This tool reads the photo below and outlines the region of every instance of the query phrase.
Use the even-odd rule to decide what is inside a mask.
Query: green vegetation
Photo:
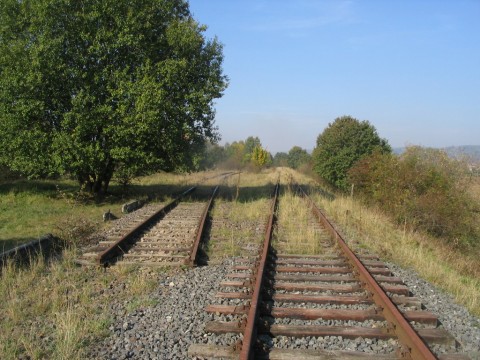
[[[267,150],[263,148],[261,141],[258,137],[249,136],[245,141],[235,141],[231,144],[225,143],[222,162],[215,164],[218,166],[230,169],[244,169],[257,170],[270,166],[272,163],[272,155]]]
[[[75,246],[69,246],[61,256],[50,263],[38,257],[30,267],[21,268],[10,265],[3,270],[0,278],[0,358],[13,360],[18,358],[83,359],[88,357],[88,348],[96,341],[108,335],[112,319],[108,303],[118,298],[122,308],[114,310],[128,312],[135,309],[154,305],[156,300],[149,296],[158,282],[159,270],[117,266],[105,270],[92,268],[88,269],[78,267],[73,263],[77,253]],[[397,224],[385,215],[384,211],[372,209],[356,198],[339,195],[332,201],[314,192],[315,200],[342,229],[352,245],[371,249],[383,258],[414,269],[424,277],[452,294],[475,314],[480,314],[480,293],[478,255],[461,253],[453,246],[421,232]],[[278,216],[283,226],[276,234],[283,251],[293,251],[307,254],[323,252],[317,241],[323,241],[323,233],[314,228],[305,231],[297,224],[306,224],[308,217],[302,199],[293,195],[289,187],[293,179],[311,189],[318,189],[312,179],[291,169],[267,169],[257,173],[243,172],[229,178],[227,184],[231,191],[218,197],[213,212],[213,218],[221,221],[212,231],[207,253],[213,263],[229,256],[248,254],[247,243],[260,244],[263,239],[265,222],[273,186],[280,173],[284,191],[281,196]],[[68,211],[69,202],[75,201],[75,207],[66,220],[75,225],[80,224],[78,212],[93,213],[97,219],[100,215],[99,205],[88,198],[81,200],[73,182],[60,182],[58,191],[52,181],[17,181],[0,187],[0,204],[7,198],[15,202],[22,198],[23,204],[12,208],[10,220],[19,217],[34,203],[59,212]],[[133,195],[152,191],[165,196],[220,172],[185,175],[162,173],[143,177],[128,189]],[[44,213],[31,223],[44,222],[53,228],[57,220],[51,213]],[[480,180],[474,178],[468,189],[480,204]],[[106,198],[110,206],[118,200]],[[21,232],[25,227],[18,226],[16,231]],[[112,186],[113,194],[120,188]]]
[[[259,138],[251,136],[244,141],[235,141],[231,144],[227,143],[224,147],[214,144],[208,144],[201,160],[201,168],[206,169],[217,167],[222,167],[232,169],[237,169],[260,170],[268,167],[272,165],[278,167],[287,167],[306,170],[311,168],[311,157],[307,151],[298,146],[294,146],[288,153],[279,152],[274,157],[263,147]]]
[[[261,147],[261,145],[256,145],[258,146],[255,146],[251,154],[251,160],[250,160],[254,167],[258,168],[259,169],[266,166],[266,165],[271,163],[271,156],[269,152]]]
[[[201,157],[199,168],[204,170],[207,169],[212,169],[214,168],[226,160],[226,153],[224,147],[217,144],[207,143],[204,152]]]
[[[217,40],[207,41],[204,36],[205,27],[197,23],[190,14],[187,1],[181,0],[139,0],[73,1],[53,0],[5,0],[0,3],[0,157],[0,163],[31,177],[42,177],[68,173],[88,190],[105,193],[113,176],[122,182],[128,182],[132,177],[161,170],[184,169],[198,166],[199,156],[207,140],[216,141],[218,137],[214,123],[213,99],[221,97],[228,81],[222,73],[222,47]]]
[[[146,306],[152,303],[148,296],[157,284],[156,276],[147,276],[143,273],[124,266],[117,266],[106,271],[99,268],[81,268],[75,265],[74,260],[76,253],[75,249],[69,249],[64,252],[61,260],[49,263],[41,257],[33,261],[30,267],[21,269],[11,265],[4,267],[0,276],[0,358],[10,360],[22,358],[37,359],[86,359],[88,347],[107,335],[112,318],[108,310],[112,300],[121,300],[125,307],[125,311]]]
[[[277,152],[273,158],[273,165],[277,167],[287,167],[288,165],[288,154],[284,152]]]
[[[290,150],[288,154],[287,163],[290,168],[294,169],[298,169],[303,166],[308,164],[311,160],[311,156],[307,153],[307,151],[298,146],[293,146]]]
[[[71,181],[60,181],[38,180],[32,181],[21,180],[0,184],[0,252],[17,245],[40,237],[48,233],[58,235],[74,226],[73,216],[79,220],[83,218],[85,227],[93,229],[99,226],[102,219],[102,213],[116,205],[120,209],[121,199],[106,201],[99,203],[91,200],[88,196],[84,197],[78,191],[78,187]]]
[[[84,238],[101,225],[96,220],[101,219],[102,211],[111,207],[114,214],[119,215],[121,203],[127,200],[111,194],[100,203],[95,202],[91,194],[79,192],[73,181],[23,180],[0,184],[0,244],[25,240],[51,231],[66,241],[67,247],[58,258],[47,261],[41,256],[31,261],[29,266],[23,267],[9,263],[0,273],[0,359],[11,360],[20,358],[39,359],[86,359],[89,346],[108,335],[112,317],[110,306],[113,300],[123,305],[117,311],[129,312],[139,308],[155,305],[150,295],[157,285],[159,273],[166,270],[144,269],[119,265],[107,269],[78,267],[74,262]],[[162,201],[165,197],[218,174],[218,172],[187,174],[161,173],[142,178],[127,189],[131,196],[154,194]],[[118,194],[126,189],[113,185],[112,194]],[[203,184],[219,180],[212,179]]]
[[[468,253],[459,252],[456,247],[428,234],[395,223],[384,211],[367,206],[363,202],[349,196],[337,195],[332,201],[320,195],[315,195],[316,203],[325,210],[328,216],[341,228],[352,248],[368,248],[385,260],[391,261],[405,268],[412,268],[423,278],[449,293],[455,298],[457,302],[464,305],[475,315],[480,316],[480,268],[478,264],[479,250]]]
[[[466,163],[450,158],[444,151],[417,147],[410,147],[400,156],[376,153],[359,161],[349,172],[349,181],[354,184],[356,190],[366,202],[377,206],[392,217],[397,223],[409,228],[425,231],[465,250],[473,246],[479,246],[480,229],[475,212],[475,203],[470,194],[469,187],[471,180]]]
[[[459,302],[465,305],[475,314],[480,314],[479,296],[480,292],[478,258],[480,251],[480,220],[479,211],[480,197],[474,187],[476,178],[465,162],[450,158],[442,151],[417,147],[408,148],[401,156],[392,155],[386,142],[378,137],[374,128],[367,122],[360,122],[349,117],[338,118],[319,136],[313,156],[314,168],[326,183],[343,192],[334,198],[317,197],[318,201],[335,221],[345,229],[352,244],[372,249],[375,253],[404,267],[413,267],[424,278],[453,294]],[[353,196],[348,198],[343,195],[350,185]]]
[[[298,146],[272,157],[257,136],[222,146],[216,144],[220,137],[214,122],[213,100],[221,97],[229,82],[222,69],[223,49],[219,41],[205,38],[206,27],[194,21],[187,0],[21,0],[2,0],[0,10],[0,251],[52,232],[68,244],[56,260],[47,261],[40,256],[25,267],[8,264],[0,272],[0,359],[80,359],[88,357],[86,348],[107,334],[111,319],[108,304],[114,298],[120,298],[125,312],[154,304],[147,295],[156,287],[158,272],[118,266],[108,270],[77,268],[74,260],[83,241],[103,226],[101,214],[108,210],[119,217],[121,205],[131,199],[153,194],[160,201],[219,172],[188,174],[184,171],[221,167],[250,171],[227,179],[231,196],[219,197],[212,215],[229,220],[213,229],[207,253],[214,260],[248,253],[246,243],[261,243],[272,187],[281,172],[283,184],[291,184],[293,177],[305,185],[312,182],[294,170],[272,169],[270,165],[313,170],[327,183],[343,193],[353,185],[351,198],[340,195],[333,199],[316,196],[316,200],[345,231],[351,241],[401,265],[416,269],[421,275],[451,293],[474,313],[480,315],[480,271],[477,263],[480,252],[480,182],[461,161],[452,160],[443,152],[412,147],[399,157],[392,155],[388,142],[380,137],[372,124],[346,116],[336,118],[319,136],[312,156]],[[303,232],[308,216],[302,202],[289,188],[281,197],[276,241],[282,251],[310,254],[322,253],[323,234],[313,227]],[[182,175],[158,172],[182,170]]]
[[[391,149],[386,140],[380,138],[375,128],[367,121],[360,121],[349,116],[344,116],[338,118],[332,123],[318,136],[316,146],[312,156],[314,165],[314,169],[318,175],[331,185],[342,190],[347,190],[348,184],[347,174],[349,169],[359,160],[375,151],[379,151],[389,153]]]
[[[159,173],[135,180],[127,189],[113,183],[110,195],[99,200],[88,193],[80,191],[74,182],[69,180],[18,180],[0,183],[0,252],[17,245],[50,233],[63,238],[67,236],[73,237],[76,235],[71,233],[71,228],[82,232],[85,237],[91,232],[104,226],[102,222],[102,214],[109,209],[115,216],[120,216],[121,204],[135,198],[145,198],[147,194],[160,201],[165,201],[168,197],[190,185],[194,185],[207,176],[203,173],[185,174]],[[212,172],[207,175],[212,176]]]

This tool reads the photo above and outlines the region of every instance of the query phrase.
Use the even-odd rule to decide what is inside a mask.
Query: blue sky
[[[393,147],[412,145],[439,147],[455,145],[480,145],[480,0],[417,0],[337,1],[293,0],[189,0],[191,10],[195,19],[208,27],[206,34],[209,38],[216,36],[224,46],[224,71],[231,81],[222,98],[216,101],[216,122],[222,136],[222,143],[245,139],[250,135],[259,136],[264,146],[271,152],[287,151],[295,145],[311,150],[315,145],[317,136],[338,116],[350,115],[360,120],[369,120],[376,128],[381,137],[386,138]]]

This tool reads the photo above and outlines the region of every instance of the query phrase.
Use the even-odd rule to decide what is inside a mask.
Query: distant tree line
[[[274,156],[263,147],[259,138],[250,135],[246,140],[236,141],[231,143],[227,143],[223,146],[216,144],[209,144],[200,163],[201,169],[208,169],[217,167],[233,169],[246,169],[257,170],[273,166],[278,167],[289,167],[295,169],[311,169],[311,155],[305,150],[298,146],[294,146],[288,153],[282,152],[277,152]]]
[[[245,141],[235,141],[231,143],[227,143],[223,146],[216,144],[209,144],[206,149],[200,162],[200,169],[209,169],[218,167],[232,169],[241,169],[248,168],[252,170],[258,170],[272,165],[272,155],[263,147],[259,138],[250,135]]]

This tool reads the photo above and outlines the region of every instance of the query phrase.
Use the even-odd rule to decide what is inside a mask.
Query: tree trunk
[[[89,192],[92,192],[93,188],[93,184],[88,175],[80,174],[77,177],[80,187],[80,190],[83,189]]]
[[[102,195],[102,179],[99,175],[96,180],[93,184],[93,193],[97,194],[98,195]]]
[[[108,189],[110,181],[113,176],[114,170],[114,164],[113,160],[109,159],[107,162],[105,167],[101,174],[98,174],[93,188],[93,192],[96,194],[101,196],[107,194]]]

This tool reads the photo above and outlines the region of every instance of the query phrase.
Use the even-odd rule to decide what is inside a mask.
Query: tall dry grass
[[[230,196],[221,193],[216,200],[212,213],[213,219],[224,219],[212,226],[209,243],[206,252],[212,264],[228,257],[249,255],[248,247],[250,243],[260,245],[264,237],[264,226],[268,219],[268,214],[272,193],[279,174],[275,169],[268,169],[257,173],[243,172],[228,178],[225,185],[229,188],[228,192]]]
[[[437,239],[422,233],[412,231],[405,227],[395,225],[386,214],[374,209],[367,208],[353,198],[344,196],[337,196],[332,202],[316,194],[315,201],[340,227],[346,235],[350,243],[370,249],[384,259],[394,262],[404,267],[414,269],[420,276],[453,295],[458,302],[466,306],[473,314],[480,315],[480,263],[477,256],[470,256],[459,252]]]
[[[129,268],[118,266],[105,271],[99,268],[81,268],[75,265],[74,260],[77,252],[73,249],[66,249],[61,260],[47,262],[41,257],[31,260],[30,267],[18,267],[11,263],[4,267],[0,276],[0,359],[11,359],[25,358],[34,359],[85,359],[88,346],[107,335],[111,319],[108,309],[110,303],[114,300],[124,303],[127,311],[138,307],[151,305],[149,295],[156,285],[156,277]],[[121,283],[120,291],[114,289]]]
[[[279,253],[296,254],[305,254],[314,255],[326,253],[326,248],[322,246],[322,243],[330,243],[331,240],[328,234],[318,224],[313,217],[310,209],[303,198],[295,195],[292,188],[285,187],[284,193],[280,196],[279,200],[277,216],[277,225],[274,238],[273,245]]]

